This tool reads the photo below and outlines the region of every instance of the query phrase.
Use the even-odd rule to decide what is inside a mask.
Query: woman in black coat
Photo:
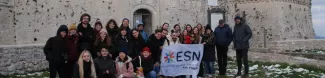
[[[215,37],[214,37],[211,29],[207,27],[206,31],[205,32],[202,36],[202,40],[201,43],[204,44],[204,51],[202,60],[204,63],[204,68],[205,66],[204,70],[206,74],[214,74],[215,70],[214,72],[214,62],[216,61],[215,50]]]
[[[130,57],[133,58],[134,58],[140,55],[141,54],[141,50],[145,47],[145,42],[141,35],[137,29],[133,29],[131,30],[132,34],[131,39],[130,38],[131,45],[132,49],[131,47],[131,52]]]
[[[105,48],[105,46],[101,48],[100,54],[101,56],[96,58],[94,61],[95,62],[95,66],[97,75],[97,78],[116,78],[115,74],[116,72],[114,61],[112,59],[108,51],[108,47],[106,46]]]
[[[130,54],[131,50],[131,44],[130,39],[128,35],[130,33],[128,33],[126,28],[125,27],[121,27],[120,29],[120,33],[121,34],[117,35],[116,41],[115,45],[116,43],[116,47],[118,51],[124,50],[126,54],[126,55],[130,56],[131,52]],[[119,55],[117,54],[113,54],[113,57],[117,57]]]

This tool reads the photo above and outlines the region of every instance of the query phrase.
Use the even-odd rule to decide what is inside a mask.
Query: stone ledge
[[[283,2],[296,4],[303,5],[310,7],[311,7],[311,0],[232,0],[234,1],[229,1],[230,4],[236,4],[234,3],[244,4],[253,3],[268,2]]]
[[[48,63],[45,59],[45,56],[43,52],[43,48],[44,44],[29,44],[27,45],[1,45],[0,48],[0,74],[3,75],[9,75],[17,73],[18,74],[23,74],[28,72],[39,71],[43,70],[48,68]]]
[[[325,50],[325,39],[310,39],[306,40],[291,40],[281,41],[277,41],[271,42],[270,47],[269,45],[270,51],[271,52],[277,52],[275,53],[284,52],[289,52],[297,50],[305,50],[318,49]]]

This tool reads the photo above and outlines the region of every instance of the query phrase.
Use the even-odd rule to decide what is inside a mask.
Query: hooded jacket
[[[251,38],[252,34],[252,32],[250,28],[247,24],[243,23],[239,23],[241,24],[236,24],[234,28],[233,37],[234,35],[234,47],[237,49],[248,49],[250,47],[249,44],[249,39]]]
[[[67,59],[68,58],[66,52],[67,54],[67,47],[65,43],[65,36],[63,39],[62,36],[60,34],[61,31],[65,31],[67,34],[68,30],[68,27],[65,25],[61,25],[57,31],[57,33],[55,37],[52,37],[48,39],[43,49],[44,51],[45,57],[46,55],[46,60],[50,61],[59,62],[65,62]]]
[[[115,62],[116,70],[117,73],[116,74],[118,77],[122,75],[123,75],[123,78],[133,78],[133,72],[134,68],[133,70],[133,65],[131,61],[132,59],[128,56],[125,57],[129,59],[124,62],[123,62],[118,58],[120,57],[117,57]]]

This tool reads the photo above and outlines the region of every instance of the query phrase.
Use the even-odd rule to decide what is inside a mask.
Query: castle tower
[[[239,15],[245,19],[247,24],[250,25],[253,32],[253,36],[251,40],[251,46],[254,48],[268,48],[270,44],[274,41],[283,41],[298,40],[313,39],[315,35],[313,29],[311,11],[311,0],[225,0],[219,2],[220,6],[215,8],[221,8],[225,10],[225,14],[227,22],[232,26],[234,26],[233,18],[237,15]]]

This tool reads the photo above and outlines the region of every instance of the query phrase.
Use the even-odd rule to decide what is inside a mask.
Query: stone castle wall
[[[208,20],[207,9],[220,8],[225,11],[225,20],[233,29],[234,23],[233,18],[237,15],[242,16],[250,26],[253,32],[251,43],[251,48],[267,48],[268,51],[275,52],[300,49],[317,49],[315,48],[325,49],[320,43],[324,43],[324,40],[309,40],[314,38],[314,31],[312,26],[311,11],[311,0],[218,0],[218,6],[207,6],[208,0],[95,0],[97,1],[91,0],[0,0],[0,26],[0,46],[0,59],[0,74],[4,75],[16,73],[23,73],[31,71],[39,71],[47,68],[47,63],[43,54],[42,48],[49,37],[54,36],[59,25],[64,24],[69,25],[72,23],[78,23],[81,14],[86,13],[90,14],[92,18],[90,23],[93,25],[96,19],[100,18],[103,24],[105,25],[109,19],[115,19],[119,25],[124,17],[130,19],[131,26],[133,26],[133,13],[138,9],[148,9],[152,15],[152,20],[153,29],[160,27],[165,22],[170,23],[170,29],[175,24],[179,23],[183,27],[184,24],[190,24],[194,26],[198,23],[207,24]],[[35,45],[25,45],[27,44],[37,44]]]
[[[170,23],[171,29],[174,24],[180,23],[181,25],[190,24],[195,25],[198,23],[207,24],[207,19],[206,1],[194,0],[133,0],[95,0],[97,1],[89,0],[4,0],[2,2],[11,3],[9,7],[0,6],[1,15],[6,17],[0,17],[1,21],[0,20],[1,25],[0,42],[1,45],[9,45],[32,44],[38,44],[45,43],[48,38],[55,35],[57,28],[62,24],[68,25],[72,23],[79,23],[79,19],[82,13],[87,13],[92,16],[90,24],[94,25],[94,23],[97,18],[101,19],[102,23],[106,25],[106,24],[109,19],[115,19],[119,25],[123,18],[130,18],[130,26],[133,26],[133,13],[138,9],[146,9],[150,11],[152,15],[153,30],[161,25],[165,22]]]
[[[23,74],[28,72],[39,71],[43,70],[47,68],[48,68],[48,63],[45,59],[44,53],[43,52],[43,48],[44,44],[34,44],[32,45],[18,45],[4,46],[0,46],[0,74],[2,75],[19,74]]]
[[[255,48],[268,48],[270,44],[274,41],[293,40],[298,40],[313,39],[315,34],[312,25],[311,11],[311,7],[310,0],[225,0],[222,5],[226,12],[226,21],[232,26],[234,26],[233,18],[237,15],[243,16],[247,23],[252,28],[253,34],[251,41],[251,46]]]

